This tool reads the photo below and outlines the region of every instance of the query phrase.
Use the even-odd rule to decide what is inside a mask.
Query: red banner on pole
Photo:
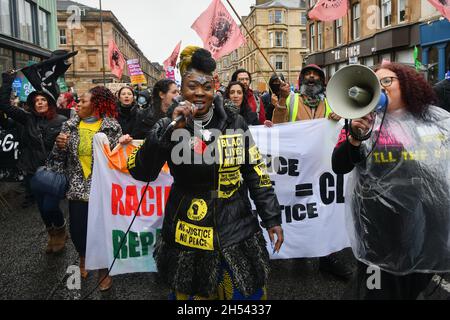
[[[111,73],[115,75],[118,79],[121,79],[123,72],[123,71],[125,64],[125,60],[122,54],[113,39],[112,38],[109,42],[108,51],[109,65],[111,69]]]
[[[214,59],[217,59],[233,51],[243,45],[246,41],[239,27],[228,12],[223,4],[220,0],[213,0],[209,7],[199,16],[192,26],[192,29],[194,29],[203,41],[204,48],[210,51]]]
[[[348,0],[319,0],[314,7],[309,13],[309,17],[313,20],[324,21],[333,21],[341,18],[346,15],[348,8]]]

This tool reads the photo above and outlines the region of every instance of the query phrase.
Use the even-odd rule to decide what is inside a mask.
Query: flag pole
[[[103,76],[103,83],[105,87],[106,85],[105,66],[105,59],[104,50],[103,31],[103,21],[102,6],[102,2],[103,1],[99,0],[100,12],[100,16],[101,34],[101,38],[102,56],[102,62],[103,68],[102,66]]]
[[[241,24],[244,28],[251,39],[267,63],[270,67],[272,71],[276,74],[276,71],[268,60],[264,53],[262,51],[258,44],[253,37],[247,28],[239,15],[229,0],[226,0],[229,5],[239,20]]]

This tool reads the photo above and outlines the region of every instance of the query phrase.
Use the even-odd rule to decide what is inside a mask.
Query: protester
[[[23,126],[5,115],[3,111],[0,111],[0,181],[14,182],[23,181],[23,173],[17,168],[17,162],[20,156],[20,148],[22,143],[21,138],[23,130]]]
[[[59,205],[59,199],[46,193],[45,190],[32,194],[30,182],[39,167],[43,166],[51,150],[57,136],[61,129],[62,123],[68,119],[56,113],[56,102],[49,94],[42,92],[34,91],[27,98],[27,105],[31,108],[31,113],[24,110],[10,105],[10,99],[13,82],[15,78],[15,72],[7,72],[2,74],[3,85],[0,91],[0,110],[4,112],[7,116],[23,126],[21,155],[17,167],[25,173],[25,185],[27,189],[27,196],[22,206],[25,208],[33,204],[35,198],[37,202],[41,216],[46,226],[49,238],[45,251],[47,253],[57,253],[64,249],[66,238],[66,225],[64,217]]]
[[[293,122],[297,121],[327,118],[338,122],[341,118],[332,111],[328,104],[325,94],[325,75],[322,69],[315,65],[308,65],[302,69],[299,78],[300,93],[294,93],[290,92],[290,86],[286,83],[281,84],[280,89],[280,101],[276,96],[272,96],[272,103],[275,107],[273,114],[273,123]],[[348,280],[353,272],[351,268],[344,264],[337,253],[319,258],[319,270],[332,274],[343,279]],[[271,124],[266,122],[266,126],[271,126]]]
[[[240,82],[236,81],[234,82],[230,82],[226,89],[225,94],[225,102],[225,107],[230,109],[231,111],[241,115],[244,119],[248,125],[259,125],[259,121],[258,117],[256,113],[252,111],[246,99],[244,85]]]
[[[53,164],[52,169],[64,173],[68,176],[69,184],[67,195],[69,203],[70,232],[72,241],[79,255],[80,261],[80,271],[83,278],[87,278],[87,272],[85,268],[85,261],[89,198],[93,164],[93,138],[96,133],[104,133],[107,137],[112,148],[118,143],[122,133],[120,126],[115,118],[117,114],[116,107],[116,98],[106,87],[97,86],[82,95],[77,110],[77,115],[68,121],[64,123],[50,157]],[[101,283],[99,287],[101,291],[108,290],[112,284],[112,278],[108,276]],[[107,273],[107,269],[101,269],[99,273],[99,279],[103,279]]]
[[[272,240],[277,236],[274,251],[279,251],[283,242],[280,207],[260,156],[242,117],[224,110],[223,106],[214,102],[214,82],[212,74],[217,66],[209,51],[190,45],[182,51],[180,58],[180,72],[182,76],[182,96],[185,101],[175,104],[173,112],[169,112],[169,116],[159,120],[148,134],[144,144],[129,158],[128,167],[133,178],[143,181],[155,181],[166,160],[174,180],[166,207],[161,235],[157,240],[154,255],[159,273],[173,291],[172,297],[178,299],[265,299],[269,270],[269,257],[257,216],[253,215],[247,194],[241,182],[241,175],[248,188],[262,222]],[[209,146],[219,148],[216,159],[207,158],[205,151]],[[192,146],[182,154],[183,159],[176,159],[174,147]],[[171,140],[172,133],[189,137],[189,142],[182,139],[179,144]],[[191,244],[186,240],[190,232],[201,234],[190,238],[196,241]],[[179,120],[175,126],[169,124],[183,114],[185,120]],[[245,162],[237,160],[239,154],[245,154]],[[229,131],[236,132],[236,135],[229,136]],[[246,140],[243,131],[249,135]],[[191,160],[196,157],[195,165]]]
[[[132,134],[140,120],[143,114],[140,109],[135,100],[133,88],[124,86],[120,89],[117,94],[118,98],[117,107],[118,113],[118,117],[117,119],[121,127],[123,134]]]
[[[138,106],[140,110],[146,110],[150,105],[151,107],[151,98],[150,91],[147,89],[143,90],[136,93],[136,103]]]
[[[300,93],[291,93],[289,85],[284,83],[281,87],[280,96],[281,100],[274,98],[273,103],[276,107],[273,113],[273,123],[294,122],[304,120],[310,120],[324,118],[332,119],[337,121],[341,118],[333,113],[327,102],[325,94],[326,87],[325,84],[325,75],[322,69],[315,65],[308,65],[302,69],[299,78]]]
[[[357,297],[361,299],[416,299],[421,291],[427,287],[434,273],[450,271],[449,233],[450,227],[449,147],[450,135],[450,114],[432,105],[436,100],[433,90],[423,77],[413,69],[397,63],[389,63],[375,68],[376,74],[389,99],[386,115],[379,111],[375,116],[371,114],[351,122],[352,131],[363,135],[372,130],[370,138],[362,143],[352,135],[342,134],[332,157],[333,171],[339,174],[353,173],[349,176],[346,196],[351,240],[354,253],[359,261],[355,286]],[[381,269],[377,290],[372,290],[367,286],[373,273],[368,271],[368,266],[375,266]]]
[[[67,92],[60,94],[57,101],[57,105],[58,109],[57,108],[57,113],[65,116],[65,117],[69,119],[74,115],[76,114],[76,103],[72,93],[68,92]]]
[[[146,135],[157,121],[162,118],[165,117],[170,106],[173,102],[173,99],[179,95],[179,91],[175,81],[168,79],[163,79],[155,83],[152,94],[152,105],[146,111],[144,115],[142,120],[136,125],[132,134],[133,138],[138,139],[144,139]]]
[[[280,91],[281,83],[286,81],[282,73],[278,75],[274,74],[275,75],[272,75],[269,81],[269,85],[270,91],[263,94],[261,99],[262,99],[264,106],[266,118],[267,120],[272,121],[273,112],[275,107],[274,103],[272,102],[277,102],[280,98]]]
[[[255,112],[258,116],[259,124],[264,124],[266,118],[264,106],[259,96],[254,93],[250,86],[252,81],[251,74],[247,70],[243,69],[237,69],[233,74],[231,78],[231,82],[237,81],[241,82],[244,86],[246,91],[246,98],[253,112]]]

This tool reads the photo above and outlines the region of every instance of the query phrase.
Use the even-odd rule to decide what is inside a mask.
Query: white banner
[[[156,268],[153,253],[156,236],[162,226],[164,208],[173,179],[166,166],[162,171],[157,180],[150,184],[138,212],[137,207],[147,184],[133,179],[126,169],[127,156],[138,146],[138,140],[125,147],[119,145],[111,153],[108,141],[103,133],[94,135],[94,163],[89,206],[86,263],[86,269],[91,270],[109,268],[122,241],[125,237],[124,244],[117,257],[111,275],[136,272],[155,272]],[[128,235],[124,236],[135,215],[136,217]]]
[[[337,141],[342,124],[325,119],[278,125],[272,128],[268,128],[261,126],[251,127],[252,135],[262,154],[267,156],[269,174],[274,184],[276,194],[282,209],[282,225],[284,232],[285,241],[279,253],[274,255],[266,231],[265,236],[268,243],[268,249],[272,259],[280,259],[325,256],[350,246],[345,226],[344,185],[344,177],[333,173],[331,166],[331,156]]]
[[[328,120],[315,120],[311,121],[279,125],[269,129],[261,126],[252,127],[251,132],[261,152],[268,159],[268,168],[282,211],[282,217],[285,241],[279,253],[273,255],[269,240],[268,249],[272,259],[280,259],[324,256],[349,246],[344,217],[344,177],[333,173],[331,167],[331,155],[342,125]],[[89,209],[86,261],[86,268],[90,270],[109,268],[134,216],[146,184],[133,179],[126,170],[126,161],[128,156],[137,145],[118,146],[111,152],[105,134],[97,134],[94,138],[94,164]],[[162,226],[163,212],[173,179],[165,166],[156,181],[151,183],[129,234],[125,237],[125,241],[112,270],[111,275],[135,272],[156,272],[153,252],[156,236]]]

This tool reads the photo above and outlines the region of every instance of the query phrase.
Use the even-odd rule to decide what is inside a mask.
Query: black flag
[[[76,55],[79,51],[76,51],[69,53],[65,50],[57,50],[51,53],[50,58],[39,63],[26,67],[21,70],[34,88],[35,90],[44,92],[53,97],[56,102],[59,95],[59,89],[57,83],[58,78],[66,72],[71,65],[68,61],[68,59]]]

